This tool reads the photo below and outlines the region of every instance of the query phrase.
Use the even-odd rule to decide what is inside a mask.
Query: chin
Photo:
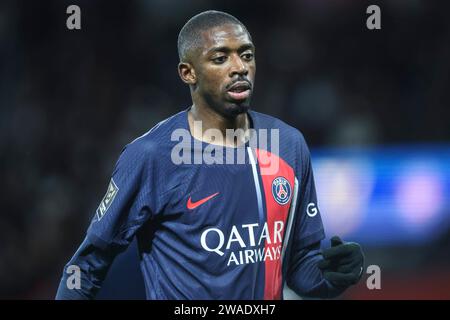
[[[246,101],[241,104],[231,103],[230,103],[225,106],[224,105],[223,112],[226,117],[235,117],[243,113],[245,113],[250,109],[250,105],[249,102]]]

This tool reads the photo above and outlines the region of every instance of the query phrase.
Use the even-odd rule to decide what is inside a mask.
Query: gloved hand
[[[318,263],[318,267],[323,271],[324,278],[326,279],[334,285],[338,287],[347,287],[357,283],[360,279],[363,272],[364,262],[364,256],[360,245],[353,242],[343,242],[338,236],[334,236],[331,240],[331,247],[322,251],[323,259]]]

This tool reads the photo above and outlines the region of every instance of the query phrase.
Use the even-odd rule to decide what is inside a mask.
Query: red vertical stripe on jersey
[[[260,168],[266,204],[267,222],[271,243],[266,240],[265,247],[265,252],[269,251],[272,258],[268,257],[265,260],[265,278],[264,299],[272,300],[281,299],[282,281],[281,255],[282,245],[275,233],[275,223],[279,221],[283,222],[283,228],[281,232],[281,240],[283,239],[285,231],[287,218],[293,194],[294,182],[294,170],[282,159],[276,155],[264,150],[256,149],[256,154]],[[279,204],[274,198],[272,194],[272,183],[276,177],[283,177],[289,182],[291,189],[289,201],[284,205]],[[269,169],[274,167],[276,170]]]

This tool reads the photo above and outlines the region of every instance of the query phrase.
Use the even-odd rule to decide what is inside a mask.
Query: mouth
[[[227,92],[228,96],[233,100],[244,100],[249,98],[251,91],[251,84],[245,81],[239,81],[235,83],[227,90]]]

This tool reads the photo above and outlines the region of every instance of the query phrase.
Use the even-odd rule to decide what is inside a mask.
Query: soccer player
[[[331,248],[321,251],[320,245],[325,236],[317,201],[309,150],[301,132],[277,119],[249,109],[256,69],[254,44],[246,27],[232,15],[216,11],[206,11],[191,18],[180,31],[178,39],[179,76],[189,86],[193,104],[188,108],[159,123],[149,131],[126,146],[118,159],[105,196],[98,207],[82,244],[66,266],[56,295],[56,299],[90,299],[95,297],[116,255],[126,249],[133,238],[137,239],[147,299],[282,299],[284,283],[302,297],[334,298],[360,279],[363,268],[363,252],[357,243],[345,243],[337,237],[332,238]],[[66,283],[69,276],[66,269],[75,265],[81,272],[81,288],[69,288]],[[264,144],[252,145],[251,140],[264,130],[272,137]],[[223,140],[208,134],[208,129],[214,129],[222,134]],[[212,163],[203,158],[204,153],[215,159]],[[229,137],[228,131],[243,133]]]

